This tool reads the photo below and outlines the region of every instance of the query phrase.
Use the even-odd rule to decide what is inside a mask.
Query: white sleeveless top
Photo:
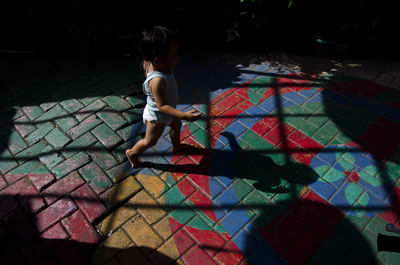
[[[156,103],[153,96],[150,92],[149,85],[150,80],[156,77],[160,77],[164,79],[166,83],[166,89],[165,93],[166,97],[166,103],[172,107],[176,108],[178,101],[178,89],[176,81],[174,74],[165,74],[161,72],[157,71],[153,71],[148,73],[146,79],[143,84],[143,91],[147,96],[147,103],[144,109],[143,114],[143,121],[147,120],[148,121],[155,121],[159,123],[163,123],[170,124],[174,118],[171,116],[161,112],[157,107]]]

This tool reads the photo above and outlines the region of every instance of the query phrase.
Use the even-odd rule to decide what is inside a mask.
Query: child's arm
[[[156,77],[151,80],[149,86],[150,84],[150,91],[154,97],[157,107],[160,111],[171,116],[181,119],[191,121],[196,121],[201,115],[202,114],[196,111],[197,110],[192,110],[187,112],[183,112],[167,104],[166,101],[165,91],[166,85],[165,81],[161,78]]]

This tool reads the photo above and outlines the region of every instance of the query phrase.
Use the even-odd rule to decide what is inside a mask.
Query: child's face
[[[176,41],[170,41],[168,44],[167,52],[164,56],[163,54],[162,58],[161,58],[163,66],[169,68],[167,69],[172,69],[176,67],[178,63],[179,59],[179,49],[180,47],[178,42]]]

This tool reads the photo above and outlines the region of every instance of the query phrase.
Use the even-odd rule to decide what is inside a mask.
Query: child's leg
[[[182,151],[191,146],[187,144],[182,144],[180,141],[180,132],[182,124],[180,120],[179,119],[175,119],[171,122],[170,127],[170,135],[172,146],[173,146],[172,149],[173,152],[177,152]]]
[[[132,166],[132,167],[136,167],[140,165],[141,162],[138,158],[138,156],[152,146],[156,144],[158,140],[161,136],[164,130],[165,126],[166,125],[162,123],[158,123],[154,121],[146,121],[146,127],[147,125],[146,131],[145,138],[140,140],[130,149],[126,150],[126,154]]]

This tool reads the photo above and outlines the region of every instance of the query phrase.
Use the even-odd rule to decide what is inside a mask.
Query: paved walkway
[[[109,61],[83,62],[55,61],[51,62],[23,61],[0,64],[1,109],[0,138],[0,238],[3,246],[0,250],[0,264],[321,264],[399,264],[400,253],[377,252],[376,239],[378,234],[397,235],[385,231],[387,221],[400,227],[400,64],[392,61],[339,61],[275,54],[265,57],[255,54],[209,54],[203,55],[184,55],[175,72],[181,90],[179,110],[197,109],[204,113],[202,120],[183,125],[181,137],[198,148],[187,154],[172,154],[167,129],[158,144],[144,154],[145,167],[138,170],[130,169],[123,152],[140,138],[144,129],[140,120],[144,102],[141,90],[142,74],[139,61],[132,59]]]

